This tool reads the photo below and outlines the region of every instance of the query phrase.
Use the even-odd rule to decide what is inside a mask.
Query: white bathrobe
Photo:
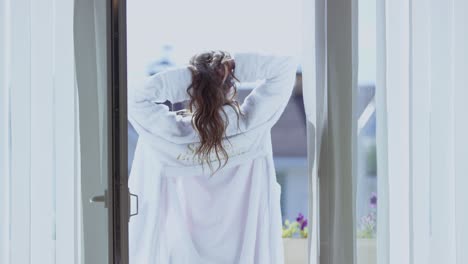
[[[129,182],[130,191],[139,196],[139,214],[131,218],[129,225],[130,239],[130,264],[272,264],[283,263],[282,227],[280,204],[280,187],[276,180],[270,131],[283,112],[291,95],[295,80],[297,62],[294,57],[255,53],[234,53],[233,57],[236,64],[234,75],[242,82],[252,82],[263,80],[248,96],[240,107],[245,116],[237,122],[237,115],[230,106],[224,106],[229,119],[224,145],[229,153],[228,164],[211,177],[209,167],[200,165],[193,155],[198,143],[198,136],[191,124],[190,116],[183,117],[172,112],[166,105],[155,103],[165,101],[178,102],[189,99],[186,89],[191,84],[191,74],[187,66],[176,67],[151,76],[145,84],[134,89],[129,101],[129,119],[139,135]],[[219,166],[216,160],[213,167]]]

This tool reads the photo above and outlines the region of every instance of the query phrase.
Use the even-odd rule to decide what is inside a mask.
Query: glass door
[[[88,3],[75,3],[75,53],[77,61],[77,75],[81,71],[82,76],[77,76],[78,87],[80,95],[80,126],[82,131],[81,135],[90,135],[91,140],[87,141],[82,140],[81,148],[82,168],[87,172],[82,172],[83,210],[83,235],[85,263],[128,263],[128,223],[130,215],[129,206],[130,197],[127,185],[127,163],[126,64],[126,49],[125,0],[112,0]],[[94,45],[96,52],[89,52],[89,45]],[[88,22],[94,20],[94,25]],[[80,5],[84,8],[76,8]]]
[[[76,2],[75,8],[74,31],[74,43],[76,66],[76,78],[78,95],[80,148],[81,170],[82,213],[83,257],[84,263],[111,263],[112,257],[107,254],[112,244],[108,239],[111,233],[110,218],[112,198],[111,192],[108,186],[110,182],[108,178],[111,173],[111,141],[109,137],[111,132],[108,93],[107,63],[106,26],[107,13],[105,3],[91,2]]]
[[[76,77],[78,90],[80,134],[82,210],[83,228],[83,253],[84,263],[128,263],[128,247],[129,195],[127,184],[127,175],[126,80],[126,57],[125,16],[122,15],[125,10],[125,0],[110,0],[109,1],[75,2],[75,45]]]

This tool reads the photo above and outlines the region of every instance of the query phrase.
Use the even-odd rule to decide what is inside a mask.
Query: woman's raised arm
[[[286,106],[292,93],[295,82],[298,64],[296,58],[292,56],[276,55],[257,53],[234,53],[235,67],[234,75],[242,82],[252,82],[260,80],[264,80],[264,82],[254,89],[246,98],[241,106],[241,110],[246,113],[245,124],[245,128],[249,130],[266,123],[271,127],[278,120]]]
[[[186,91],[192,80],[191,73],[187,66],[182,66],[169,69],[158,73],[148,78],[143,85],[139,85],[133,89],[133,93],[129,94],[128,117],[130,121],[140,136],[157,136],[171,142],[178,143],[192,140],[196,138],[191,125],[190,120],[173,112],[164,104],[158,104],[168,100],[173,103],[190,99]]]
[[[172,112],[165,104],[158,104],[166,101],[177,102],[188,100],[187,88],[192,83],[192,73],[187,66],[180,66],[158,73],[148,78],[144,85],[135,87],[133,94],[129,95],[129,120],[140,135],[157,136],[175,143],[181,143],[192,142],[198,139],[190,122],[191,116],[184,117]],[[271,128],[281,115],[289,100],[294,86],[297,67],[296,59],[291,56],[281,56],[257,53],[234,53],[235,68],[234,73],[240,82],[254,82],[260,80],[265,81],[254,89],[246,98],[241,106],[241,111],[246,114],[241,123],[241,131],[246,131],[265,124]],[[234,122],[230,122],[226,132],[228,136],[236,134],[240,132]],[[235,116],[233,111],[231,117]],[[230,111],[229,107],[225,110]]]

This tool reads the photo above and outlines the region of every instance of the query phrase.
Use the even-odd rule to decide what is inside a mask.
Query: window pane
[[[358,29],[359,34],[358,39],[359,64],[358,81],[358,135],[358,168],[356,198],[356,226],[357,242],[356,244],[358,264],[372,264],[377,263],[376,254],[377,223],[378,219],[377,210],[378,193],[377,188],[376,123],[375,100],[376,62],[376,6],[375,1],[369,0],[359,0],[358,6],[359,10]]]

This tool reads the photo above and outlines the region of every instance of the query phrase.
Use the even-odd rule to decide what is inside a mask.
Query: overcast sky
[[[164,45],[173,45],[172,58],[177,64],[186,64],[192,54],[205,49],[224,49],[232,51],[260,51],[293,54],[300,57],[302,46],[302,15],[301,6],[302,0],[241,0],[234,1],[220,0],[171,0],[167,1],[157,0],[136,0],[127,2],[128,8],[128,49],[129,79],[130,83],[145,76],[147,64],[158,58]],[[360,56],[359,80],[364,83],[373,82],[375,74],[375,0],[360,0],[360,32],[359,36],[360,44],[359,52]]]

